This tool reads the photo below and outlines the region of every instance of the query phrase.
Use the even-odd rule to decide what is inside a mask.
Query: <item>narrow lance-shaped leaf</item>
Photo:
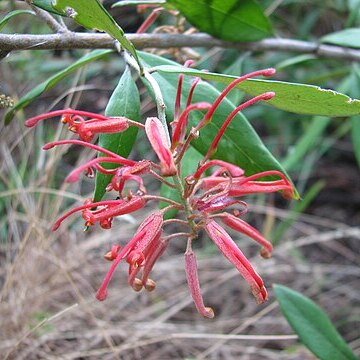
[[[122,47],[132,54],[141,69],[142,68],[135,48],[131,42],[126,37],[122,29],[98,0],[55,0],[53,6],[56,10],[64,13],[86,28],[90,29],[94,29],[105,32],[117,40],[118,40]]]
[[[123,116],[136,121],[140,119],[140,98],[137,87],[131,75],[131,70],[127,67],[122,75],[118,84],[108,102],[105,112],[105,116]],[[131,127],[123,133],[111,134],[101,134],[99,137],[99,145],[126,158],[130,153],[135,141],[138,129],[135,127]],[[96,182],[94,194],[94,201],[100,201],[105,193],[105,190],[111,179],[111,175],[107,175],[97,172],[96,177]],[[104,162],[103,167],[108,168],[114,168],[119,165],[105,164]]]
[[[29,14],[34,15],[36,14],[32,11],[28,10],[15,10],[11,12],[10,12],[3,17],[0,21],[0,30],[6,25],[9,20],[19,15],[24,14]]]
[[[319,115],[335,117],[340,117],[360,114],[360,100],[351,98],[341,93],[311,85],[292,83],[280,81],[256,79],[249,79],[235,86],[249,95],[255,96],[268,91],[274,91],[277,95],[267,103],[277,108],[294,113],[313,115]],[[177,74],[182,73],[191,76],[197,76],[205,80],[215,81],[227,84],[231,83],[236,77],[232,76],[208,72],[203,72],[195,69],[191,69],[180,66],[158,66],[154,65],[154,70],[163,73],[170,73]]]
[[[342,46],[357,48],[360,48],[360,29],[358,28],[351,28],[328,34],[320,39],[321,42],[326,43]]]
[[[200,30],[221,39],[232,41],[255,41],[266,37],[272,34],[272,28],[269,20],[264,14],[262,9],[256,1],[252,0],[214,0],[210,1],[204,0],[168,0],[167,2],[177,8],[181,13],[189,22]]]
[[[12,109],[8,111],[5,115],[5,123],[8,124],[10,123],[14,116],[15,112],[27,106],[38,97],[47,90],[52,88],[59,82],[74,71],[83,66],[91,62],[101,59],[113,51],[111,50],[95,50],[82,57],[78,60],[63,70],[57,73],[38,85],[29,92],[18,101]]]
[[[357,358],[338,332],[325,312],[317,305],[313,301],[299,293],[282,285],[274,285],[274,290],[282,312],[292,328],[298,335],[302,343],[321,360],[356,360]]]
[[[237,165],[244,169],[248,175],[268,170],[278,170],[286,174],[285,170],[264,145],[256,133],[243,114],[237,113],[228,127],[219,143],[214,157]],[[200,131],[200,136],[197,140],[193,140],[192,144],[197,151],[204,155],[207,151],[226,118],[236,108],[226,97],[220,105],[214,114],[210,123]],[[167,119],[171,122],[174,116],[174,100],[176,95],[178,75],[169,73],[153,74],[163,93],[166,94],[165,101],[167,113]],[[205,101],[212,104],[219,95],[221,93],[208,83],[204,82],[200,82],[195,90],[193,98],[193,103]],[[143,63],[150,67],[161,64],[177,64],[169,60],[150,54],[140,52]],[[199,123],[204,113],[197,112],[193,112],[189,119],[189,129]],[[190,81],[184,81],[183,94],[187,94],[190,87]],[[294,196],[298,197],[297,192]]]

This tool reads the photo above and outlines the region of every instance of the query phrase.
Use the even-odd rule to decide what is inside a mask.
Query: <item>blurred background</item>
[[[62,147],[45,153],[40,147],[46,142],[71,136],[57,120],[44,122],[31,131],[23,126],[27,118],[47,111],[69,107],[102,113],[124,69],[124,63],[114,54],[83,67],[18,113],[10,125],[0,124],[0,325],[0,357],[18,359],[309,359],[316,358],[299,343],[280,311],[271,287],[275,283],[283,284],[310,297],[324,309],[356,354],[360,356],[360,284],[359,280],[360,200],[359,165],[353,151],[360,141],[352,132],[352,126],[359,118],[331,118],[292,114],[262,105],[249,108],[245,114],[268,147],[290,173],[302,197],[301,201],[286,202],[279,194],[246,197],[250,210],[245,218],[275,244],[274,256],[265,262],[258,254],[258,247],[247,238],[234,234],[237,243],[263,277],[269,291],[269,301],[261,305],[256,304],[245,282],[206,236],[200,237],[197,251],[200,278],[205,304],[214,308],[216,316],[213,320],[204,319],[197,313],[186,285],[183,256],[186,244],[181,239],[173,241],[155,267],[153,277],[157,284],[156,291],[135,293],[127,285],[125,264],[119,267],[111,284],[108,298],[104,303],[95,300],[95,293],[108,269],[108,263],[102,259],[114,241],[124,242],[132,236],[138,223],[144,219],[149,210],[116,220],[111,230],[102,230],[95,227],[84,233],[82,218],[73,216],[54,234],[50,226],[59,215],[92,196],[93,180],[84,178],[77,184],[64,184],[64,178],[74,166],[91,157],[91,152],[74,147]],[[346,61],[282,52],[241,52],[237,50],[216,48],[208,49],[195,48],[171,52],[179,61],[189,56],[194,57],[198,68],[235,75],[266,67],[274,67],[278,70],[275,79],[316,85],[340,91],[354,98],[360,98],[360,64]],[[313,42],[327,33],[360,25],[360,1],[289,1],[262,1],[278,36]],[[56,51],[34,51],[13,51],[0,61],[0,95],[9,96],[15,102],[38,84],[69,65],[84,54],[86,50]],[[24,14],[9,22],[0,30],[4,33],[50,33],[48,26],[34,16]],[[126,32],[134,32],[144,19],[133,7],[109,8],[114,1],[103,2]],[[143,117],[156,114],[156,107],[139,81]],[[151,152],[141,133],[131,156],[135,159],[151,156]],[[4,1],[0,1],[0,19],[12,9],[27,9],[25,1]],[[170,15],[161,15],[156,26],[174,22]],[[84,31],[71,21],[65,21],[71,30]],[[243,95],[239,92],[229,95],[238,104]],[[147,183],[148,187],[156,190],[157,184]],[[6,110],[0,108],[1,117]]]

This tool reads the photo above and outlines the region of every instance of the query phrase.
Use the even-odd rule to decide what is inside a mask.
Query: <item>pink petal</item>
[[[185,268],[188,285],[193,299],[196,307],[198,311],[202,316],[210,318],[214,318],[214,310],[210,307],[205,307],[201,293],[199,281],[198,277],[197,264],[195,254],[191,251],[187,251],[185,254]]]
[[[153,213],[149,216],[141,223],[136,232],[134,236],[140,232],[145,231],[146,235],[134,246],[134,250],[136,250],[140,252],[144,252],[148,245],[155,239],[160,236],[162,230],[163,222],[163,211],[158,211]]]
[[[208,235],[215,243],[227,259],[234,265],[249,284],[258,303],[264,302],[267,298],[267,293],[261,278],[256,272],[250,263],[226,231],[212,219],[208,219],[205,224],[205,229]]]
[[[261,251],[261,255],[266,258],[270,258],[273,248],[272,244],[269,241],[265,239],[259,231],[247,223],[237,217],[227,213],[224,213],[219,216],[223,223],[224,223],[233,229],[242,233],[250,237],[264,247]]]
[[[232,179],[229,191],[229,196],[242,196],[250,194],[259,193],[270,193],[280,191],[282,191],[284,196],[289,199],[293,198],[293,194],[294,194],[292,185],[287,181],[283,180],[269,181],[252,181],[244,182],[245,177],[237,179]],[[205,178],[201,179],[201,188],[205,190],[209,190],[214,187],[223,184],[224,187],[229,183],[230,179],[219,176],[210,176]]]
[[[145,130],[148,138],[150,142],[160,161],[161,167],[161,172],[163,176],[174,176],[177,172],[172,154],[170,148],[170,146],[167,142],[165,131],[162,124],[158,118],[154,117],[149,117],[146,121],[145,126]]]
[[[108,272],[102,284],[97,292],[96,297],[98,300],[102,301],[106,299],[107,295],[107,288],[110,281],[116,268],[120,262],[120,261],[124,259],[127,255],[134,247],[137,242],[146,234],[145,230],[143,230],[135,235],[125,247],[119,252],[117,256],[112,263]]]
[[[168,241],[161,240],[160,237],[158,239],[153,241],[146,257],[146,261],[143,270],[142,278],[142,282],[145,287],[148,282],[150,273],[152,270],[154,266],[156,261],[160,258],[165,251],[167,247],[168,243]]]
[[[214,196],[212,199],[211,197],[205,201],[201,199],[198,200],[196,204],[197,208],[199,211],[209,213],[222,210],[230,206],[237,204],[241,205],[246,211],[248,205],[244,202],[225,195],[222,196]]]
[[[212,166],[220,166],[225,169],[229,171],[230,175],[234,177],[239,177],[244,175],[244,170],[237,166],[233,164],[220,160],[215,159],[213,160],[207,161],[204,165],[200,166],[196,172],[191,176],[196,179],[197,179],[201,178],[200,177],[204,172],[205,171]]]
[[[105,120],[101,119],[91,120],[75,123],[69,126],[69,130],[74,132],[78,134],[81,140],[85,141],[90,142],[95,134],[104,133],[118,133],[123,132],[129,128],[129,122],[127,118],[123,117],[118,117],[116,118],[108,118]]]
[[[133,196],[130,200],[126,201],[114,206],[109,206],[105,208],[100,212],[93,216],[93,220],[94,222],[119,216],[137,211],[145,206],[146,202],[141,196]],[[93,205],[96,206],[96,203]]]

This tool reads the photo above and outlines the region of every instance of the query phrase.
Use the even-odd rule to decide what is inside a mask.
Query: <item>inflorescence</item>
[[[197,309],[203,316],[211,318],[215,315],[212,308],[205,306],[201,295],[195,254],[192,249],[192,243],[198,236],[199,231],[204,230],[227,259],[233,264],[248,283],[258,303],[267,300],[267,293],[262,279],[230,236],[219,222],[251,238],[261,245],[261,255],[265,258],[271,257],[272,245],[256,229],[240,218],[248,209],[247,203],[240,199],[246,194],[265,193],[281,191],[284,197],[289,199],[294,196],[293,186],[284,174],[276,170],[272,170],[246,176],[244,170],[231,163],[215,158],[217,146],[227,127],[237,113],[245,108],[262,100],[270,100],[275,96],[275,92],[267,92],[252,98],[235,108],[224,122],[194,173],[183,178],[181,172],[181,162],[193,139],[201,137],[201,130],[211,121],[213,113],[224,98],[238,83],[255,76],[270,76],[275,73],[275,69],[264,69],[238,78],[228,85],[212,104],[205,102],[192,103],[192,97],[199,80],[195,79],[189,91],[185,108],[181,111],[180,101],[182,90],[183,75],[179,75],[179,82],[175,104],[174,118],[170,125],[172,130],[171,143],[166,135],[166,130],[158,118],[149,116],[144,124],[122,117],[108,117],[84,111],[69,109],[51,112],[26,120],[26,126],[31,127],[45,119],[61,116],[64,124],[68,125],[69,130],[77,134],[81,140],[62,140],[45,144],[43,149],[47,150],[60,145],[75,144],[90,148],[102,154],[75,169],[67,176],[66,181],[71,182],[77,181],[82,173],[93,175],[95,171],[113,176],[106,190],[116,192],[118,197],[116,200],[106,200],[95,202],[91,199],[60,217],[54,224],[53,230],[57,229],[66,218],[80,211],[87,227],[98,223],[104,229],[111,229],[113,218],[132,213],[143,208],[151,201],[162,201],[168,204],[165,208],[151,213],[140,225],[131,240],[123,247],[116,243],[104,257],[111,262],[110,268],[96,295],[97,299],[104,300],[107,296],[107,288],[116,267],[124,259],[129,265],[128,283],[136,292],[144,288],[151,292],[155,287],[155,282],[148,277],[155,263],[165,251],[170,240],[180,236],[187,240],[185,255],[185,271],[190,291]],[[123,132],[131,126],[135,126],[145,131],[147,137],[158,158],[158,162],[147,160],[131,160],[91,143],[95,135]],[[176,201],[157,195],[148,194],[143,181],[143,176],[151,176],[166,185],[177,190],[180,195],[180,201]],[[203,118],[195,127],[188,130],[189,113],[193,111],[205,111]],[[166,236],[166,226],[172,223],[183,224],[188,230]],[[173,208],[183,215],[183,220],[175,219],[164,220],[164,214]],[[126,189],[126,185],[129,181],[135,182],[138,190],[134,193]],[[108,169],[102,165],[106,163],[116,164],[116,168]],[[268,175],[279,179],[270,181],[262,179]],[[206,175],[210,169],[215,169],[210,176]]]

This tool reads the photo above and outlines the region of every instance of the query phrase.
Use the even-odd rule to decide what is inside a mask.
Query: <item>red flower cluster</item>
[[[183,76],[180,74],[172,129],[172,138],[169,142],[166,131],[158,118],[154,117],[146,118],[145,125],[123,117],[108,117],[87,112],[69,109],[47,113],[25,121],[28,127],[34,126],[41,120],[61,115],[63,123],[68,125],[70,130],[78,134],[81,140],[66,140],[49,143],[44,146],[45,150],[64,144],[76,144],[92,148],[104,155],[93,159],[72,171],[65,180],[69,182],[77,181],[81,173],[93,175],[94,171],[113,176],[106,190],[118,192],[118,199],[95,202],[89,199],[82,205],[65,214],[55,222],[53,229],[57,229],[65,218],[76,212],[81,212],[86,226],[91,226],[97,223],[103,228],[107,229],[111,227],[113,218],[134,212],[142,208],[150,201],[166,201],[168,206],[148,216],[139,227],[131,240],[122,248],[116,243],[105,256],[112,264],[97,294],[98,300],[104,300],[107,295],[107,288],[115,269],[121,260],[126,260],[129,264],[128,282],[134,290],[139,291],[144,287],[149,291],[155,289],[155,282],[148,277],[157,259],[162,255],[168,244],[169,240],[175,237],[186,237],[185,267],[188,284],[197,309],[203,316],[214,317],[214,311],[204,305],[200,290],[195,254],[192,249],[192,243],[196,238],[200,230],[204,230],[228,260],[234,265],[249,284],[256,300],[260,303],[266,300],[267,294],[263,281],[226,231],[217,221],[220,221],[229,227],[252,238],[262,246],[261,255],[266,258],[271,256],[272,246],[258,231],[239,217],[247,212],[247,204],[239,198],[243,195],[281,191],[286,198],[293,198],[293,187],[289,180],[279,171],[267,171],[248,176],[236,165],[220,160],[212,159],[219,142],[227,127],[237,113],[247,107],[261,100],[269,100],[276,94],[268,92],[255,97],[238,106],[225,120],[195,172],[183,179],[180,172],[182,159],[192,140],[202,135],[200,130],[209,123],[215,110],[226,95],[239,83],[251,77],[260,75],[267,76],[274,74],[275,69],[267,69],[248,74],[233,81],[219,96],[213,104],[202,102],[192,104],[192,96],[199,79],[194,81],[189,93],[185,109],[181,112],[180,105]],[[160,162],[156,163],[149,160],[130,160],[90,142],[97,133],[118,133],[126,130],[130,126],[136,126],[144,130],[150,143]],[[147,194],[142,177],[148,175],[177,190],[181,195],[181,200],[177,202],[160,196]],[[188,226],[188,231],[169,235],[165,234],[164,228],[171,222],[180,222]],[[187,131],[190,111],[205,111],[205,115],[195,128]],[[185,214],[184,220],[175,219],[164,220],[164,213],[174,208]],[[125,190],[127,181],[134,181],[139,189],[135,194]],[[114,169],[105,169],[102,163],[110,163],[119,165]],[[259,180],[267,176],[277,176],[279,180],[265,181]],[[209,176],[205,176],[205,171],[214,167],[218,168]],[[167,177],[172,177],[172,182],[168,181]]]

